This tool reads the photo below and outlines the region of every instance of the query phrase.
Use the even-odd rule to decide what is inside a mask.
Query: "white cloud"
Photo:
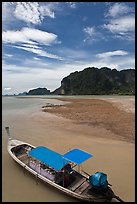
[[[47,52],[40,49],[37,49],[28,47],[16,46],[12,46],[18,48],[18,49],[22,49],[26,51],[34,53],[40,56],[54,59],[63,60],[62,58],[58,56]]]
[[[17,18],[26,22],[29,22],[35,24],[39,24],[41,22],[41,18],[39,10],[39,6],[38,2],[16,2],[16,7],[14,13],[16,17]]]
[[[135,17],[133,16],[126,16],[119,18],[110,20],[110,22],[109,23],[104,25],[104,29],[105,28],[112,32],[113,33],[117,33],[123,35],[128,33],[126,32],[130,32],[135,30]]]
[[[135,56],[129,53],[127,56],[125,52],[125,55],[119,55],[114,57],[108,57],[98,58],[97,56],[93,56],[88,60],[81,60],[75,61],[68,63],[63,62],[65,61],[59,61],[58,63],[54,62],[46,62],[43,60],[40,61],[38,60],[31,59],[28,61],[23,65],[5,64],[7,63],[3,61],[3,67],[2,65],[3,73],[2,71],[3,77],[3,87],[12,87],[12,94],[17,93],[25,91],[33,87],[45,87],[51,90],[52,91],[59,87],[61,84],[61,80],[65,77],[69,75],[71,73],[76,71],[80,71],[88,67],[97,67],[99,68],[104,67],[108,67],[112,69],[115,68],[118,70],[128,69],[133,68],[135,68]]]
[[[25,43],[21,44],[22,46],[32,48],[39,49],[39,46],[32,44],[28,44]]]
[[[55,17],[55,12],[53,11],[55,8],[55,3],[57,5],[56,1],[53,5],[53,3],[48,3],[45,5],[40,6],[39,9],[40,12],[43,20],[44,16],[47,16],[54,19]]]
[[[99,31],[96,30],[95,27],[86,27],[82,30],[85,32],[86,35],[86,39],[85,37],[83,41],[85,43],[86,42],[90,43],[95,42],[101,40],[107,41],[105,40],[107,40],[106,36],[102,36],[104,35]]]
[[[58,50],[58,53],[65,58],[65,62],[70,61],[87,59],[92,55],[89,53],[87,53],[87,51],[76,49],[69,48],[65,47],[62,47],[62,49]]]
[[[91,43],[96,40],[97,40],[97,32],[96,32],[94,27],[86,27],[82,30],[86,33],[86,38],[84,38],[83,42],[85,43],[86,42]]]
[[[96,56],[100,58],[112,57],[113,56],[123,56],[128,54],[128,52],[126,51],[121,50],[117,50],[115,51],[105,52],[97,54]]]
[[[44,19],[45,21],[45,18],[55,18],[55,11],[58,11],[60,7],[60,3],[58,2],[2,2],[2,29],[4,30],[8,30],[11,25],[13,25],[19,22],[19,20],[22,21],[27,24],[27,26],[33,25],[31,24],[37,25],[41,24]]]
[[[91,37],[95,35],[96,34],[95,29],[94,27],[86,27],[83,29],[85,33],[86,33]]]
[[[13,57],[13,55],[11,54],[4,54],[4,57],[9,58]]]
[[[53,3],[43,2],[45,3],[39,2],[16,2],[15,4],[14,2],[15,8],[14,15],[20,20],[22,20],[28,23],[36,24],[40,24],[44,18],[46,16],[51,18],[55,18],[55,14],[53,10],[54,10],[56,2],[53,7]]]
[[[31,43],[31,44],[36,42],[41,43],[45,45],[49,45],[56,42],[57,37],[58,36],[53,33],[50,33],[43,31],[37,29],[24,27],[24,28],[21,29],[23,30],[11,31],[3,31],[2,34],[2,39],[4,43]]]
[[[130,7],[129,4],[127,4],[122,2],[120,3],[115,3],[111,6],[109,6],[109,8],[106,14],[105,13],[105,17],[108,17],[108,19],[106,19],[107,23],[103,25],[103,29],[104,28],[107,30],[112,33],[114,38],[118,38],[122,40],[133,41],[134,41],[135,37],[135,17],[134,13],[135,13],[134,7]]]
[[[11,88],[9,87],[5,87],[4,90],[7,91],[11,90]]]
[[[124,3],[115,3],[114,5],[110,6],[108,12],[107,11],[106,17],[109,16],[115,18],[113,17],[118,17],[118,16],[126,14],[132,11],[132,9]]]
[[[44,50],[37,45],[40,44],[49,46],[54,43],[57,43],[57,35],[36,29],[32,28],[30,28],[24,27],[26,28],[22,28],[22,30],[18,31],[3,31],[2,36],[3,43],[9,43],[14,44],[13,47],[15,47],[19,49],[22,49],[26,51],[34,53],[40,56],[46,57],[54,59],[62,60],[62,58],[54,54],[52,54]],[[15,45],[19,43],[22,46],[17,45]]]
[[[35,60],[41,61],[40,60],[40,58],[34,57],[32,58]]]
[[[12,87],[12,94],[27,91],[33,87],[45,87],[51,90],[51,91],[54,90],[60,86],[61,80],[65,75],[69,73],[69,70],[64,70],[64,71],[58,67],[57,71],[56,69],[46,68],[48,66],[45,66],[45,68],[42,68],[38,66],[37,62],[36,62],[33,67],[22,66],[3,64],[3,87],[5,87],[8,85],[7,84]],[[3,90],[3,95],[4,93],[6,94],[8,90],[7,91]],[[20,73],[19,71],[20,69]]]

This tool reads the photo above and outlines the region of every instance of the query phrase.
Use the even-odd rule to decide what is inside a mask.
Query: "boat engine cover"
[[[89,179],[90,183],[93,187],[100,188],[107,188],[108,185],[107,176],[105,173],[101,172],[96,172],[96,173],[90,176]]]

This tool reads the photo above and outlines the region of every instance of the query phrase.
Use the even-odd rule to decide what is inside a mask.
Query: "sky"
[[[40,87],[53,91],[61,85],[61,80],[72,72],[81,71],[88,67],[98,67],[96,68],[106,67],[120,71],[124,69],[135,69],[135,2],[2,2],[2,94],[16,94]]]

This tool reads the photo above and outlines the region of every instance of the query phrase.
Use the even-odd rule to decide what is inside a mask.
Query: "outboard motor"
[[[107,176],[105,173],[101,172],[96,172],[96,173],[90,176],[89,179],[90,183],[94,189],[100,190],[104,190],[107,189],[108,185]]]

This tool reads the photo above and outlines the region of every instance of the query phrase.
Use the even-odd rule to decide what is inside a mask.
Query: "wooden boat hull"
[[[95,196],[91,194],[90,196],[78,194],[79,193],[73,192],[73,191],[62,186],[47,178],[42,175],[34,170],[28,165],[23,162],[14,154],[13,149],[13,148],[17,147],[21,145],[27,145],[33,148],[35,148],[36,147],[28,143],[25,143],[22,141],[11,139],[9,139],[7,148],[8,152],[13,159],[25,169],[44,182],[62,192],[63,193],[68,195],[74,198],[82,201],[95,202],[107,202],[111,200],[113,196],[105,197],[106,196],[98,195],[100,196]],[[109,189],[110,193],[110,196],[112,192],[112,196],[113,194],[113,192],[110,187]]]
[[[11,150],[12,150],[13,147],[23,144],[26,144],[33,147],[34,148],[36,147],[31,145],[32,144],[21,142],[23,141],[15,140],[10,140],[8,143],[8,148],[7,148],[9,153],[13,159],[25,169],[27,170],[38,178],[40,179],[51,186],[55,188],[68,195],[78,199],[81,200],[89,201],[89,198],[83,197],[85,196],[80,196],[74,192],[71,191],[57,184],[52,181],[51,181],[38,173],[25,164],[21,161],[13,154]]]

